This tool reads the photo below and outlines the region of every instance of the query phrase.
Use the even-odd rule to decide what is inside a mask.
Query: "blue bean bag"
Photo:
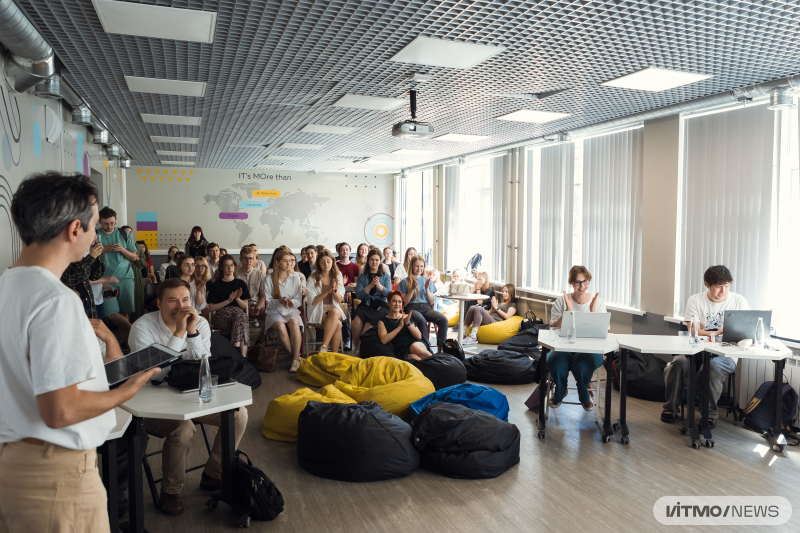
[[[505,395],[491,387],[470,383],[464,383],[444,388],[421,398],[410,405],[408,412],[409,416],[412,420],[428,405],[439,402],[462,405],[472,409],[481,411],[491,414],[504,421],[508,422],[509,404]]]

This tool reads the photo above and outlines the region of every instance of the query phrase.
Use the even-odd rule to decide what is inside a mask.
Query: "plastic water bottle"
[[[763,320],[762,318],[758,318],[758,320],[755,331],[754,336],[754,345],[756,348],[763,349],[765,342],[765,334]]]
[[[690,342],[689,340],[690,345],[697,345],[699,342],[699,324],[697,321],[695,316],[692,316],[691,319],[690,338]]]
[[[208,403],[212,401],[211,380],[209,357],[209,354],[204,354],[201,361],[199,375],[199,398],[201,403]]]
[[[571,319],[569,320],[569,324],[567,328],[567,337],[568,343],[572,344],[575,343],[576,331],[575,312],[570,313]]]

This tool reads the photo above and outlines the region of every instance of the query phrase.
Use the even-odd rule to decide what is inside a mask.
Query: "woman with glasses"
[[[577,390],[580,402],[586,411],[590,411],[595,407],[588,390],[594,371],[603,364],[603,354],[593,354],[550,351],[547,356],[547,369],[555,385],[555,390],[549,406],[555,408],[559,407],[563,399],[567,394],[567,385],[568,375],[571,371],[577,383]],[[603,313],[607,312],[605,303],[596,292],[593,297],[588,287],[592,277],[586,266],[576,265],[570,269],[568,281],[573,291],[568,295],[566,291],[554,302],[550,325],[551,329],[561,328],[563,314],[568,311],[581,312],[594,312]]]
[[[202,301],[202,308],[197,309],[199,313],[206,305],[206,285],[211,280],[212,274],[206,258],[202,256],[195,257],[195,271],[192,277],[192,282],[196,285],[194,286],[195,298],[195,302]]]

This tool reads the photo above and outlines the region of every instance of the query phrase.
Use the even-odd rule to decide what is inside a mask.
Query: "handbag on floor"
[[[233,467],[233,497],[235,501],[253,510],[251,516],[256,519],[270,521],[276,518],[284,509],[284,500],[282,494],[262,470],[254,466],[248,456],[243,452],[237,449]],[[246,460],[241,460],[242,455]]]
[[[520,332],[533,328],[537,325],[543,325],[544,321],[536,316],[532,311],[526,311],[524,318],[520,324],[519,329]]]
[[[531,395],[524,403],[530,410],[537,411],[542,400],[541,395],[541,387],[537,386]],[[554,385],[554,381],[548,380],[545,386],[545,399],[549,391]]]
[[[278,356],[279,348],[275,346],[266,347],[262,344],[259,343],[249,349],[247,353],[247,360],[258,372],[274,372]]]

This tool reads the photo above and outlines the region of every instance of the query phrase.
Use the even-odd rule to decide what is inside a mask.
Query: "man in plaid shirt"
[[[97,243],[92,248],[90,252],[80,261],[74,262],[69,265],[62,275],[61,280],[66,286],[78,293],[81,298],[84,308],[88,318],[97,319],[97,314],[94,302],[93,292],[89,282],[98,280],[102,278],[105,271],[105,262],[102,253],[103,248],[102,244]]]

